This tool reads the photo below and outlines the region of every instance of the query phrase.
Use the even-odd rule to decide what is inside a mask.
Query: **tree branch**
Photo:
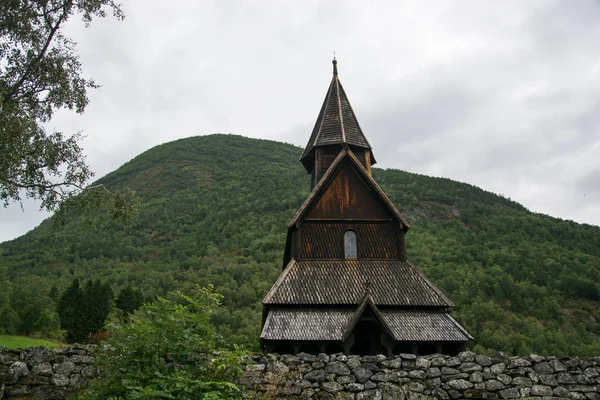
[[[11,90],[7,91],[6,99],[11,99],[17,92],[21,85],[25,82],[32,70],[34,65],[40,62],[46,53],[56,33],[59,29],[61,24],[68,14],[66,8],[66,3],[63,7],[63,12],[54,26],[48,21],[47,14],[46,10],[44,10],[44,18],[49,25],[50,29],[48,36],[43,47],[37,55],[29,63],[20,79],[11,87]]]

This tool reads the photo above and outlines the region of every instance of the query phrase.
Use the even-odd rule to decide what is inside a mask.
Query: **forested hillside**
[[[309,193],[309,179],[298,160],[303,149],[286,144],[231,135],[212,135],[179,140],[150,149],[100,180],[109,188],[128,187],[136,190],[141,200],[139,216],[129,233],[110,225],[92,230],[77,216],[58,229],[48,220],[30,233],[0,246],[0,333],[33,333],[54,312],[57,296],[76,278],[98,278],[109,283],[116,294],[129,283],[147,296],[168,293],[211,283],[225,296],[223,313],[214,316],[221,332],[231,341],[257,350],[261,318],[261,300],[281,271],[287,223]],[[474,336],[479,350],[499,349],[511,354],[600,355],[600,228],[532,213],[517,203],[467,184],[398,171],[374,169],[374,178],[413,225],[407,235],[408,257],[457,304],[453,314]]]

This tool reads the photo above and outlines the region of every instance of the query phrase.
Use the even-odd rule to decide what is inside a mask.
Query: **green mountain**
[[[79,217],[56,229],[49,220],[20,238],[0,245],[0,331],[23,333],[35,331],[52,314],[56,298],[75,278],[98,278],[111,284],[115,294],[129,283],[147,295],[167,295],[177,290],[188,291],[196,285],[213,284],[224,297],[223,312],[214,316],[221,333],[231,341],[257,349],[261,319],[261,300],[281,271],[287,223],[309,193],[309,179],[298,160],[303,149],[287,144],[228,135],[210,135],[179,140],[152,148],[101,179],[108,188],[128,187],[136,190],[141,200],[140,215],[129,233],[109,225],[100,230],[90,229]],[[502,350],[510,354],[600,355],[600,228],[531,213],[518,203],[468,184],[394,170],[373,169],[374,178],[413,225],[407,236],[409,258],[457,304],[453,314],[474,336],[476,350]]]

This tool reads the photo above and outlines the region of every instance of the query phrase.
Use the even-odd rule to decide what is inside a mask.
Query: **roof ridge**
[[[343,116],[342,109],[340,93],[340,84],[336,74],[334,77],[337,95],[338,112],[339,116],[340,123],[341,135],[342,143],[344,144],[348,143],[346,141],[345,133]]]

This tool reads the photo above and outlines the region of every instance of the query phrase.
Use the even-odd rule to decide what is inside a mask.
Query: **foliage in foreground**
[[[214,292],[212,287],[198,288],[192,297],[179,292],[181,303],[159,297],[152,303],[147,303],[130,315],[129,322],[115,322],[109,325],[110,345],[96,360],[101,376],[93,382],[81,397],[87,399],[104,399],[108,398],[129,399],[167,398],[172,399],[227,399],[241,397],[241,391],[231,381],[242,373],[244,352],[237,349],[229,350],[211,322],[211,316],[219,306],[222,296]]]
[[[93,174],[86,163],[80,143],[82,137],[80,133],[69,136],[59,132],[48,133],[44,126],[60,109],[68,109],[82,114],[89,102],[87,91],[99,87],[93,80],[84,78],[75,42],[65,34],[65,26],[70,19],[79,16],[87,27],[93,19],[105,17],[110,12],[120,20],[124,17],[122,10],[113,0],[57,0],[35,1],[14,0],[0,2],[0,155],[0,199],[5,206],[12,202],[20,202],[23,196],[41,200],[41,207],[50,211],[62,209],[64,202],[73,199],[73,195],[79,193]],[[116,211],[120,195],[113,196],[104,188],[82,197],[91,197]],[[77,207],[82,207],[78,200]]]

